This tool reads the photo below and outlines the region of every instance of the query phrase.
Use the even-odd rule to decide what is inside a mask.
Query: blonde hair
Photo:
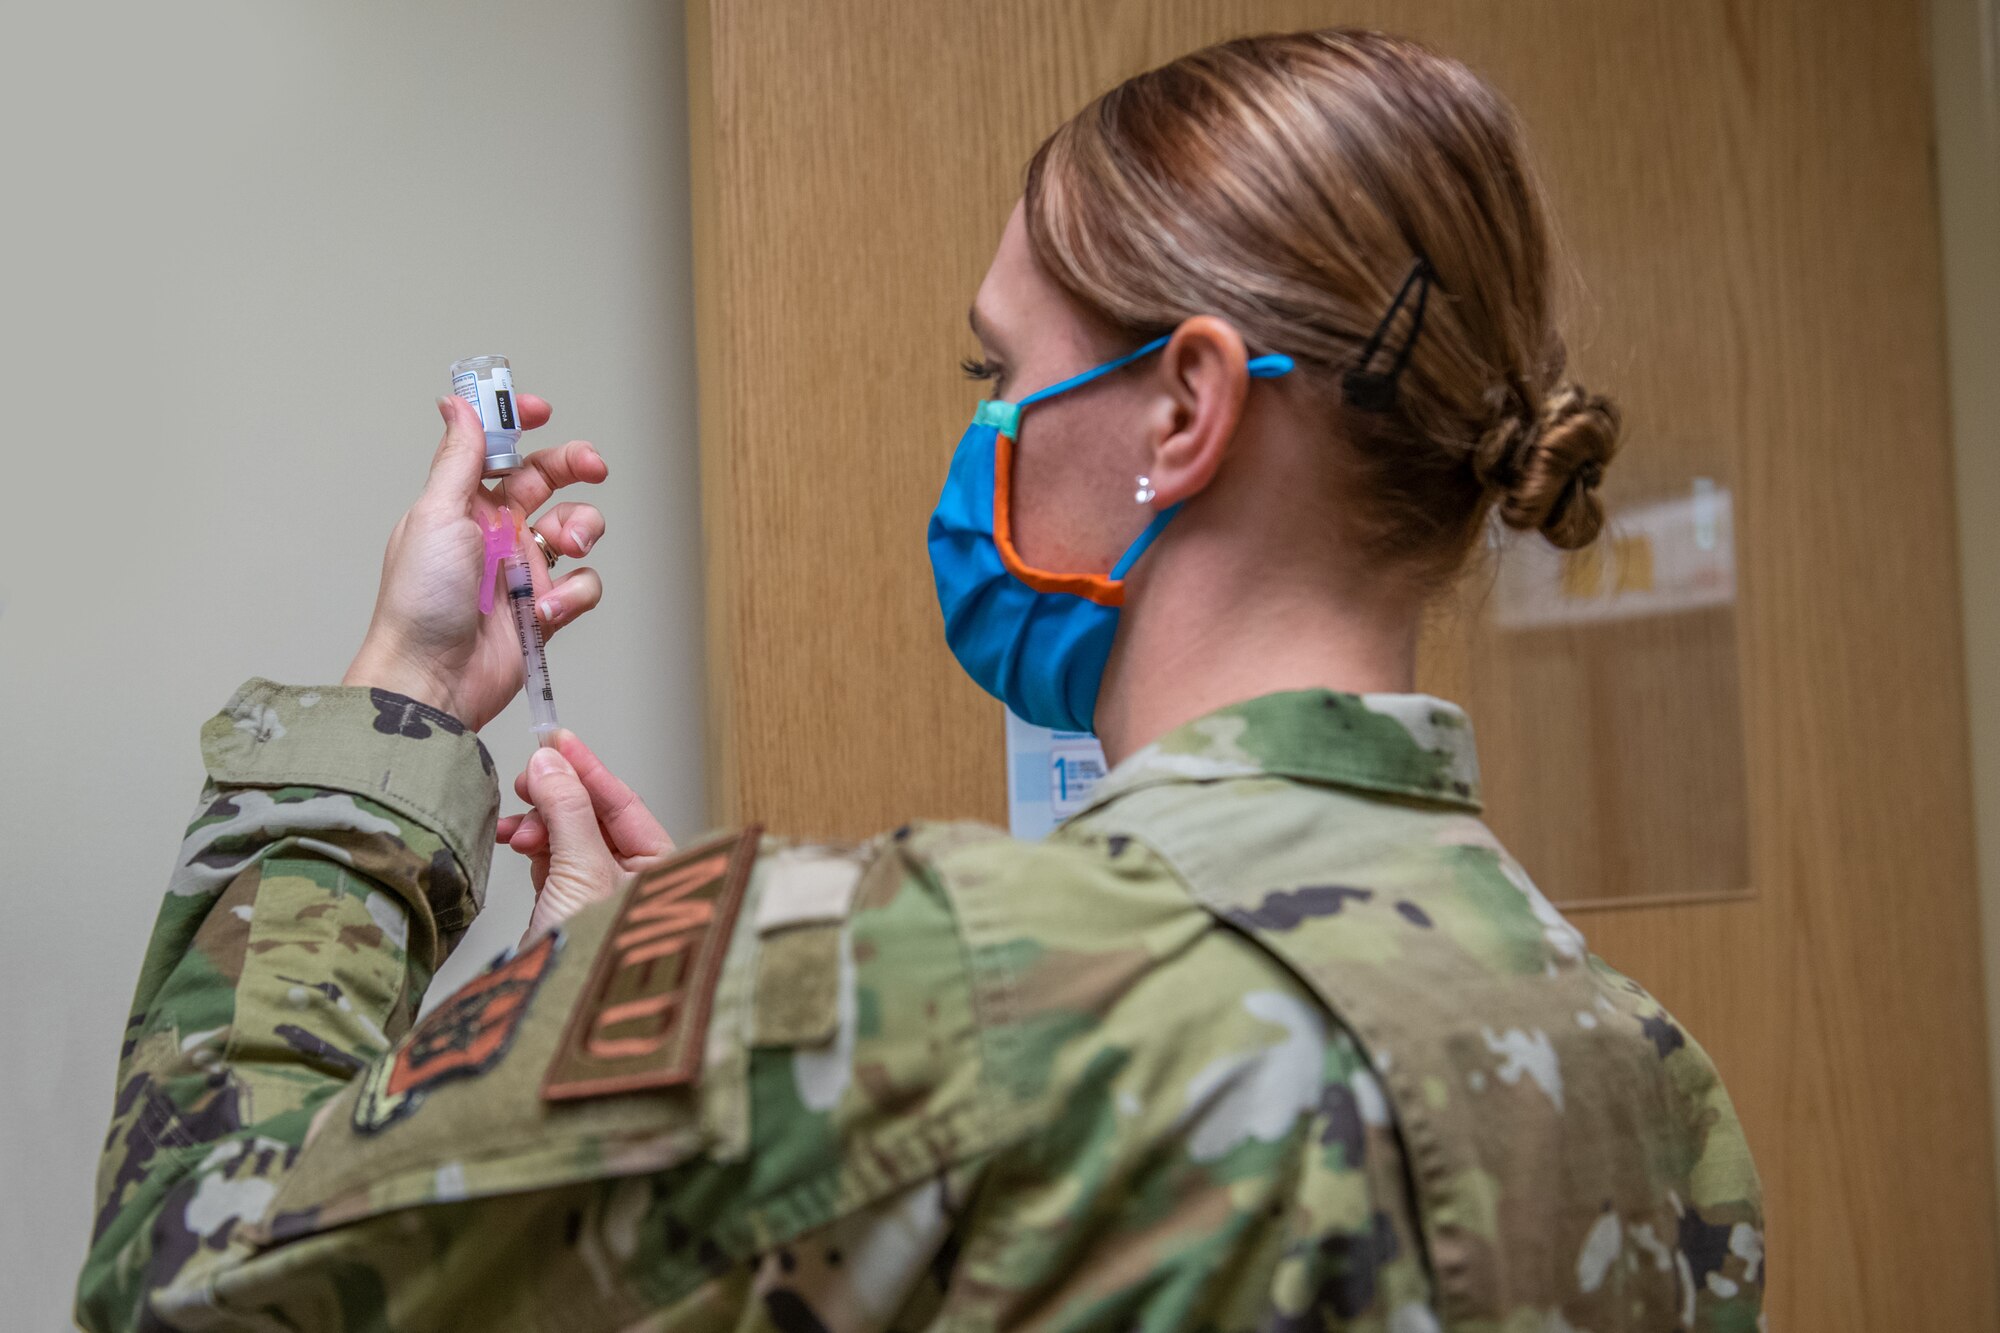
[[[1619,416],[1612,403],[1563,381],[1565,347],[1553,321],[1551,240],[1513,110],[1468,68],[1407,39],[1366,31],[1332,29],[1238,39],[1191,53],[1109,90],[1055,131],[1038,149],[1026,173],[1025,211],[1031,245],[1040,264],[1082,305],[1134,338],[1155,336],[1200,313],[1227,318],[1256,351],[1288,353],[1325,401],[1359,483],[1358,532],[1377,554],[1443,577],[1460,567],[1489,511],[1566,549],[1590,543],[1604,521],[1596,487],[1618,444]],[[1392,401],[1375,411],[1342,399],[1341,384],[1417,261],[1427,262],[1434,286]],[[1385,342],[1397,349],[1410,337],[1414,303],[1405,303]]]

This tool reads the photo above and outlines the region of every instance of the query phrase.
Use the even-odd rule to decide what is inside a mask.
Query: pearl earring
[[[1151,483],[1149,478],[1145,476],[1138,476],[1137,481],[1137,488],[1135,494],[1135,502],[1142,505],[1148,503],[1155,498],[1156,492]]]

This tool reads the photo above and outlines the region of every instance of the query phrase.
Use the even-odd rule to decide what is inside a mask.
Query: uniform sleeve
[[[950,904],[892,836],[862,848],[797,847],[764,839],[733,924],[689,925],[704,940],[670,955],[690,965],[654,973],[676,994],[675,1014],[691,1012],[711,942],[725,960],[709,995],[699,1077],[570,1096],[547,1096],[551,1072],[569,1067],[582,1033],[634,1038],[645,1025],[608,1019],[631,991],[604,988],[672,916],[651,910],[732,834],[637,874],[617,900],[594,904],[460,988],[354,1080],[325,1079],[310,1143],[257,1124],[226,1137],[148,1217],[163,1217],[179,1251],[167,1261],[141,1240],[128,1261],[108,1242],[98,1264],[133,1268],[120,1305],[96,1325],[178,1329],[499,1330],[617,1328],[864,1333],[928,1325],[954,1269],[959,1229],[990,1156],[1027,1126],[992,1100],[961,936]],[[235,1220],[214,1245],[207,1227],[223,1211]]]
[[[121,1055],[112,1118],[98,1177],[94,1233],[78,1289],[77,1319],[91,1330],[153,1327],[147,1293],[239,1260],[248,1248],[240,1233],[274,1197],[307,1135],[315,1111],[410,1027],[428,983],[480,908],[499,800],[491,758],[461,723],[436,709],[384,691],[344,687],[292,688],[253,679],[201,731],[207,776],[146,952]]]
[[[1695,1328],[1752,1328],[1760,1326],[1766,1285],[1762,1186],[1733,1102],[1705,1051],[1661,1010],[1660,1042],[1679,1036],[1687,1052],[1673,1070],[1694,1113],[1690,1132],[1697,1146],[1688,1175],[1689,1199],[1679,1217],[1675,1263],[1683,1297],[1682,1318]]]

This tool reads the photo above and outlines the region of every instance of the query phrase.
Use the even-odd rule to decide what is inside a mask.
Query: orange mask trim
[[[1126,597],[1124,581],[1094,574],[1060,574],[1037,569],[1027,564],[1016,551],[1011,534],[1011,481],[1014,439],[1005,433],[998,433],[996,441],[996,471],[993,510],[994,538],[1005,568],[1022,583],[1038,591],[1075,595],[1102,606],[1121,608]]]

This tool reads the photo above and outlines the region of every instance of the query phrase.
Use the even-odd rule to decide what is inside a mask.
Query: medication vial
[[[449,367],[454,393],[475,407],[482,419],[486,440],[485,479],[504,476],[516,471],[523,465],[518,449],[522,428],[514,396],[510,366],[505,356],[472,356],[455,362]]]

